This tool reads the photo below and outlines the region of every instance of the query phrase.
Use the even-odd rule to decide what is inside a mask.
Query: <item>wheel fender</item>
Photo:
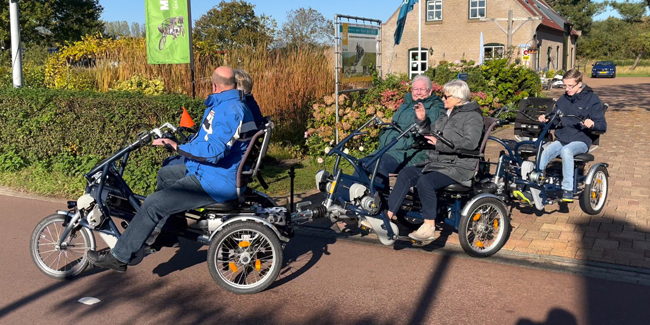
[[[508,211],[508,209],[506,205],[501,198],[493,194],[487,193],[483,193],[474,197],[469,201],[466,203],[461,212],[461,216],[467,216],[470,212],[469,210],[472,205],[477,201],[484,198],[493,198],[498,200],[502,205],[505,210]]]
[[[89,229],[82,226],[82,230],[80,231],[85,231],[88,233],[90,241],[90,248],[91,250],[95,250],[97,246],[96,247],[96,243],[93,231]],[[56,214],[67,216],[72,220],[75,216],[75,213],[74,213],[70,211],[57,210]]]
[[[596,163],[590,167],[589,171],[586,177],[585,182],[586,185],[590,185],[592,181],[597,168],[601,166],[603,166],[605,169],[605,173],[608,178],[609,176],[608,169],[606,169],[610,166],[606,163]]]
[[[273,231],[278,237],[282,242],[289,242],[289,238],[282,236],[275,226],[266,220],[256,216],[236,216],[231,218],[219,226],[210,236],[209,241],[212,241],[213,237],[220,231],[225,227],[233,223],[240,222],[249,221],[253,221],[261,224],[273,230]]]

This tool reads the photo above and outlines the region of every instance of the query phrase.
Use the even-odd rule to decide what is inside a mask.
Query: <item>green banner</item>
[[[175,64],[190,63],[190,54],[189,33],[187,24],[191,23],[187,20],[188,16],[187,0],[145,0],[146,20],[147,58],[149,64]]]

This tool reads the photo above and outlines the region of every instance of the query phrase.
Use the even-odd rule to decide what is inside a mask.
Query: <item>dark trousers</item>
[[[421,214],[423,218],[432,220],[436,218],[437,212],[437,199],[436,190],[457,183],[448,176],[436,171],[425,173],[422,172],[422,167],[413,166],[405,168],[399,172],[395,185],[388,199],[388,208],[393,214],[397,214],[411,187],[416,186],[418,191],[419,198],[422,204]]]
[[[158,173],[158,190],[147,197],[129,225],[112,249],[112,253],[120,262],[128,263],[134,254],[138,252],[158,223],[173,214],[211,204],[217,202],[204,191],[198,179],[193,175],[185,175],[186,168],[184,164],[164,166]]]
[[[403,166],[397,159],[390,155],[384,154],[381,158],[377,172],[375,183],[383,184],[386,189],[389,185],[389,174],[397,173],[401,170]],[[374,163],[370,166],[366,166],[366,163],[373,157],[367,157],[360,160],[366,171],[371,175],[374,168]],[[359,176],[355,171],[354,175],[358,177]]]

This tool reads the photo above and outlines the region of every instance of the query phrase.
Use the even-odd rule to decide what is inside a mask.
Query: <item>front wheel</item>
[[[492,255],[499,251],[506,242],[509,235],[510,225],[510,218],[507,210],[504,204],[496,198],[487,197],[478,200],[472,204],[467,215],[461,217],[458,231],[460,244],[465,252],[469,255],[475,257],[487,257]]]
[[[220,230],[212,241],[208,253],[208,267],[213,280],[221,287],[235,294],[249,294],[261,292],[274,282],[280,272],[283,259],[282,246],[276,234],[269,227],[254,221],[243,221],[231,224]]]
[[[164,49],[167,37],[164,33],[159,42],[159,50],[163,50]]]
[[[582,210],[586,213],[592,215],[598,215],[603,209],[607,198],[608,186],[608,179],[607,172],[604,166],[598,166],[595,171],[591,180],[590,184],[585,184],[585,187],[580,198],[580,205]]]
[[[87,228],[72,229],[60,247],[56,247],[59,239],[65,228],[63,225],[65,220],[65,216],[60,214],[55,214],[49,216],[44,219],[35,227],[30,240],[30,250],[32,259],[38,268],[46,275],[58,280],[69,279],[75,277],[85,270],[89,263],[85,255],[86,251],[95,249],[92,234]]]

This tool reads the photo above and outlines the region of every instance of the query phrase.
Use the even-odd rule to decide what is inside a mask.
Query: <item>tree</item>
[[[629,23],[641,22],[645,14],[646,10],[646,3],[641,2],[639,3],[633,3],[628,0],[624,2],[610,2],[609,5],[617,11],[621,16],[623,20]]]
[[[68,41],[80,40],[83,35],[101,32],[103,27],[99,18],[103,10],[99,4],[98,0],[32,0],[30,1],[19,1],[21,41],[26,44],[51,45],[62,44]],[[9,1],[0,1],[0,40],[6,44],[10,44],[10,26]]]
[[[287,13],[287,18],[281,29],[278,33],[278,42],[284,46],[302,46],[309,45],[314,46],[331,44],[334,38],[334,28],[332,20],[326,19],[319,11],[310,8],[300,8],[296,10],[292,10]]]
[[[606,7],[604,3],[594,3],[589,0],[548,0],[547,3],[565,19],[574,24],[574,29],[583,31],[583,35],[589,35],[593,21],[592,17],[602,12]]]
[[[263,15],[259,17],[255,15],[253,4],[240,0],[229,2],[222,0],[218,5],[211,9],[197,20],[193,32],[193,36],[196,41],[204,44],[200,47],[214,49],[224,49],[232,47],[241,47],[247,45],[255,46],[259,44],[267,44],[273,41],[273,31],[269,26],[270,19]]]

